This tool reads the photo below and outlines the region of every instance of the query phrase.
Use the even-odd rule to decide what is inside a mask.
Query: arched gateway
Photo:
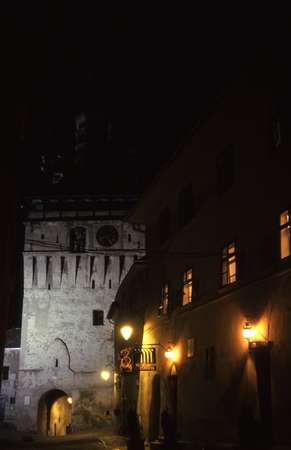
[[[71,425],[71,408],[70,397],[62,390],[55,389],[47,392],[41,396],[38,406],[38,416],[37,427],[40,434],[52,436],[61,436],[65,435],[69,432]]]

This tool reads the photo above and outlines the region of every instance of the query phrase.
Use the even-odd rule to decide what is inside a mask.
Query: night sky
[[[221,3],[201,9],[196,2],[194,11],[177,5],[159,7],[156,3],[136,6],[106,2],[107,8],[97,2],[10,1],[2,7],[0,28],[2,32],[1,47],[1,80],[5,99],[1,106],[5,115],[16,118],[16,137],[7,131],[8,139],[16,141],[18,196],[20,205],[23,195],[34,194],[77,193],[112,194],[141,193],[165,160],[171,157],[188,135],[195,122],[212,108],[216,98],[222,95],[241,73],[265,58],[289,59],[289,29],[288,16],[283,11],[246,9],[238,9],[236,2],[231,9],[223,7]],[[81,159],[74,152],[74,122],[76,115],[84,111],[87,118],[86,144]],[[21,266],[19,269],[19,282],[12,303],[9,326],[19,324],[21,304]],[[60,183],[52,184],[54,171],[65,175]],[[21,220],[19,220],[19,262],[20,266],[22,245]]]
[[[24,131],[19,144],[19,177],[22,193],[74,192],[79,193],[139,193],[164,161],[172,154],[202,113],[211,107],[213,100],[225,90],[245,67],[275,48],[284,38],[283,13],[277,15],[273,12],[219,7],[187,9],[177,6],[163,8],[152,5],[135,6],[108,2],[101,8],[97,2],[11,2],[3,14],[3,26],[6,31],[6,51],[11,69],[9,81],[13,88],[17,113],[21,119]],[[83,110],[88,118],[87,143],[82,160],[77,162],[74,156],[74,117]],[[64,173],[63,181],[56,185],[50,183],[53,170]],[[40,171],[41,155],[45,156],[45,171]]]

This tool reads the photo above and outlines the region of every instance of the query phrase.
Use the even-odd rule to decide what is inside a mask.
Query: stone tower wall
[[[36,430],[41,398],[47,393],[54,390],[60,390],[73,397],[72,412],[72,429],[83,430],[101,425],[106,411],[112,409],[113,373],[113,326],[106,317],[119,285],[136,258],[141,257],[144,251],[144,231],[140,229],[136,230],[131,225],[118,220],[89,220],[47,221],[27,221],[25,228],[24,273],[24,292],[19,381],[17,395],[17,420],[19,429]],[[95,235],[103,225],[113,225],[118,233],[118,240],[107,248],[99,244]],[[86,241],[85,248],[80,252],[70,252],[70,233],[76,226],[85,228]],[[93,325],[93,310],[104,311],[104,325]],[[103,369],[109,370],[111,375],[109,381],[105,381],[99,376]]]

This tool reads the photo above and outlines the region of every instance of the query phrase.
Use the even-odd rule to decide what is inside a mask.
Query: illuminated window
[[[195,343],[194,338],[188,338],[186,342],[186,354],[187,358],[190,358],[194,356],[195,347]]]
[[[183,306],[188,304],[192,302],[192,269],[190,269],[184,272],[183,281],[183,295],[182,304]]]
[[[168,284],[164,284],[162,288],[161,296],[161,300],[159,309],[159,313],[162,314],[166,314],[168,313],[169,299],[169,288]]]
[[[290,245],[291,243],[290,234],[291,236],[291,227],[290,229],[291,221],[291,213],[289,210],[285,210],[280,216],[280,241],[281,259],[288,257],[291,253]]]
[[[236,247],[234,242],[231,243],[222,249],[222,271],[221,280],[222,286],[224,286],[228,285],[237,281],[237,252]]]

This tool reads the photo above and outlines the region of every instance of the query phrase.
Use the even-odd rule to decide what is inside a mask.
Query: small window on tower
[[[59,367],[59,363],[58,359],[55,359],[55,367]]]
[[[70,230],[70,251],[73,252],[83,252],[85,251],[86,243],[86,229],[82,227],[76,227]]]
[[[104,311],[102,310],[93,310],[93,325],[96,326],[104,325]]]

